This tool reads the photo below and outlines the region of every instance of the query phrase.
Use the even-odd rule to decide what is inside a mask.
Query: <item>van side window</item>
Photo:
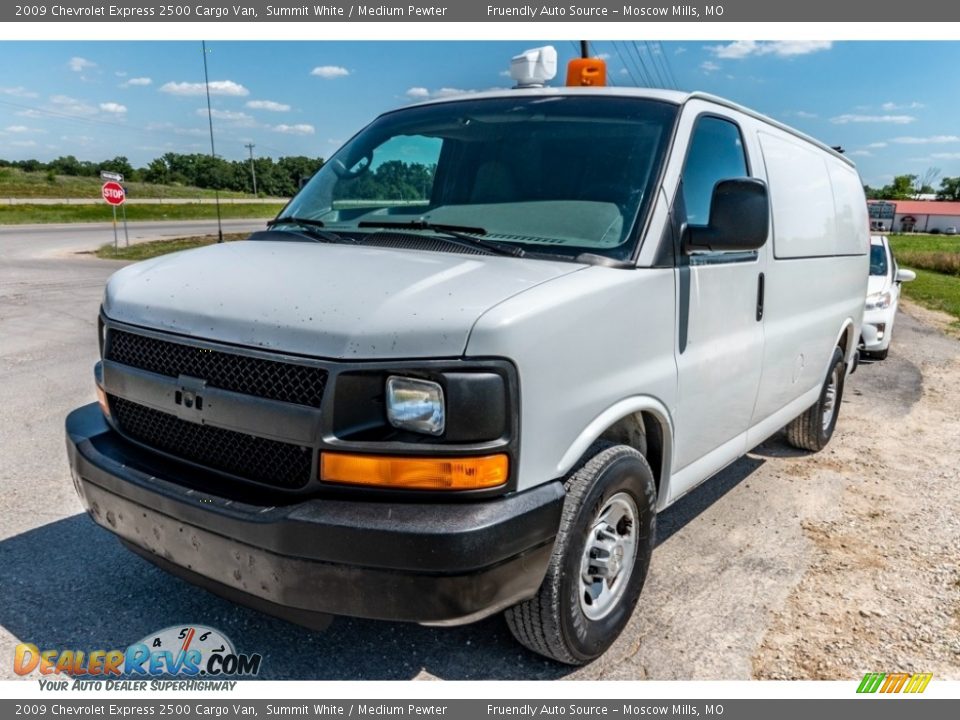
[[[698,120],[692,136],[682,176],[682,189],[687,223],[691,225],[707,225],[709,220],[710,203],[714,185],[721,180],[749,176],[742,138],[738,126],[732,122],[712,116],[704,116]]]

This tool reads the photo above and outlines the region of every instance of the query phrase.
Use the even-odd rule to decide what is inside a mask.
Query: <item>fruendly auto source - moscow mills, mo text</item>
[[[385,18],[415,20],[451,19],[451,5],[434,5],[428,2],[416,4],[357,4],[335,3],[313,4],[223,4],[212,2],[195,3],[127,5],[119,4],[89,4],[70,6],[59,3],[40,3],[14,5],[13,16],[27,20],[54,19],[59,20],[178,20],[187,21],[302,19],[313,18],[331,20],[360,20]],[[602,3],[583,2],[563,4],[534,4],[519,6],[504,6],[492,4],[476,8],[478,17],[492,19],[567,19],[592,20],[615,19],[677,19],[690,20],[723,18],[726,9],[720,3],[701,6],[685,4],[652,6],[627,4],[618,6]]]

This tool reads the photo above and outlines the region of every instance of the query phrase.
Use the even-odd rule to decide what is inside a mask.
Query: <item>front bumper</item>
[[[129,547],[165,569],[238,602],[304,625],[321,625],[326,614],[437,624],[458,624],[478,620],[535,594],[545,574],[562,512],[564,489],[559,481],[544,484],[532,490],[478,502],[406,503],[314,498],[284,506],[258,505],[220,497],[177,483],[178,470],[194,471],[127,442],[108,426],[97,404],[75,409],[66,419],[67,450],[76,489],[92,520],[118,536]]]

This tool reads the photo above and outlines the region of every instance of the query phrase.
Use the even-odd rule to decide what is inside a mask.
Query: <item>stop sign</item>
[[[112,205],[120,205],[124,203],[125,197],[125,193],[123,187],[117,182],[110,181],[104,183],[102,186],[102,196],[105,201]]]

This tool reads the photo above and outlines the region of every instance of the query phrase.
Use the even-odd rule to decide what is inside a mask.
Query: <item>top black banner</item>
[[[889,0],[874,0],[867,9],[866,3],[839,3],[834,0],[806,0],[802,3],[779,3],[768,0],[728,0],[717,3],[672,4],[650,0],[631,2],[604,0],[581,0],[561,4],[507,1],[489,3],[484,0],[458,0],[444,3],[440,0],[418,0],[412,3],[359,3],[322,1],[308,4],[281,0],[243,0],[238,4],[208,0],[184,2],[72,0],[38,1],[0,6],[0,22],[396,22],[723,22],[861,22],[866,18],[873,22],[943,22],[960,20],[960,4],[945,4],[938,0],[916,0],[906,4]]]

